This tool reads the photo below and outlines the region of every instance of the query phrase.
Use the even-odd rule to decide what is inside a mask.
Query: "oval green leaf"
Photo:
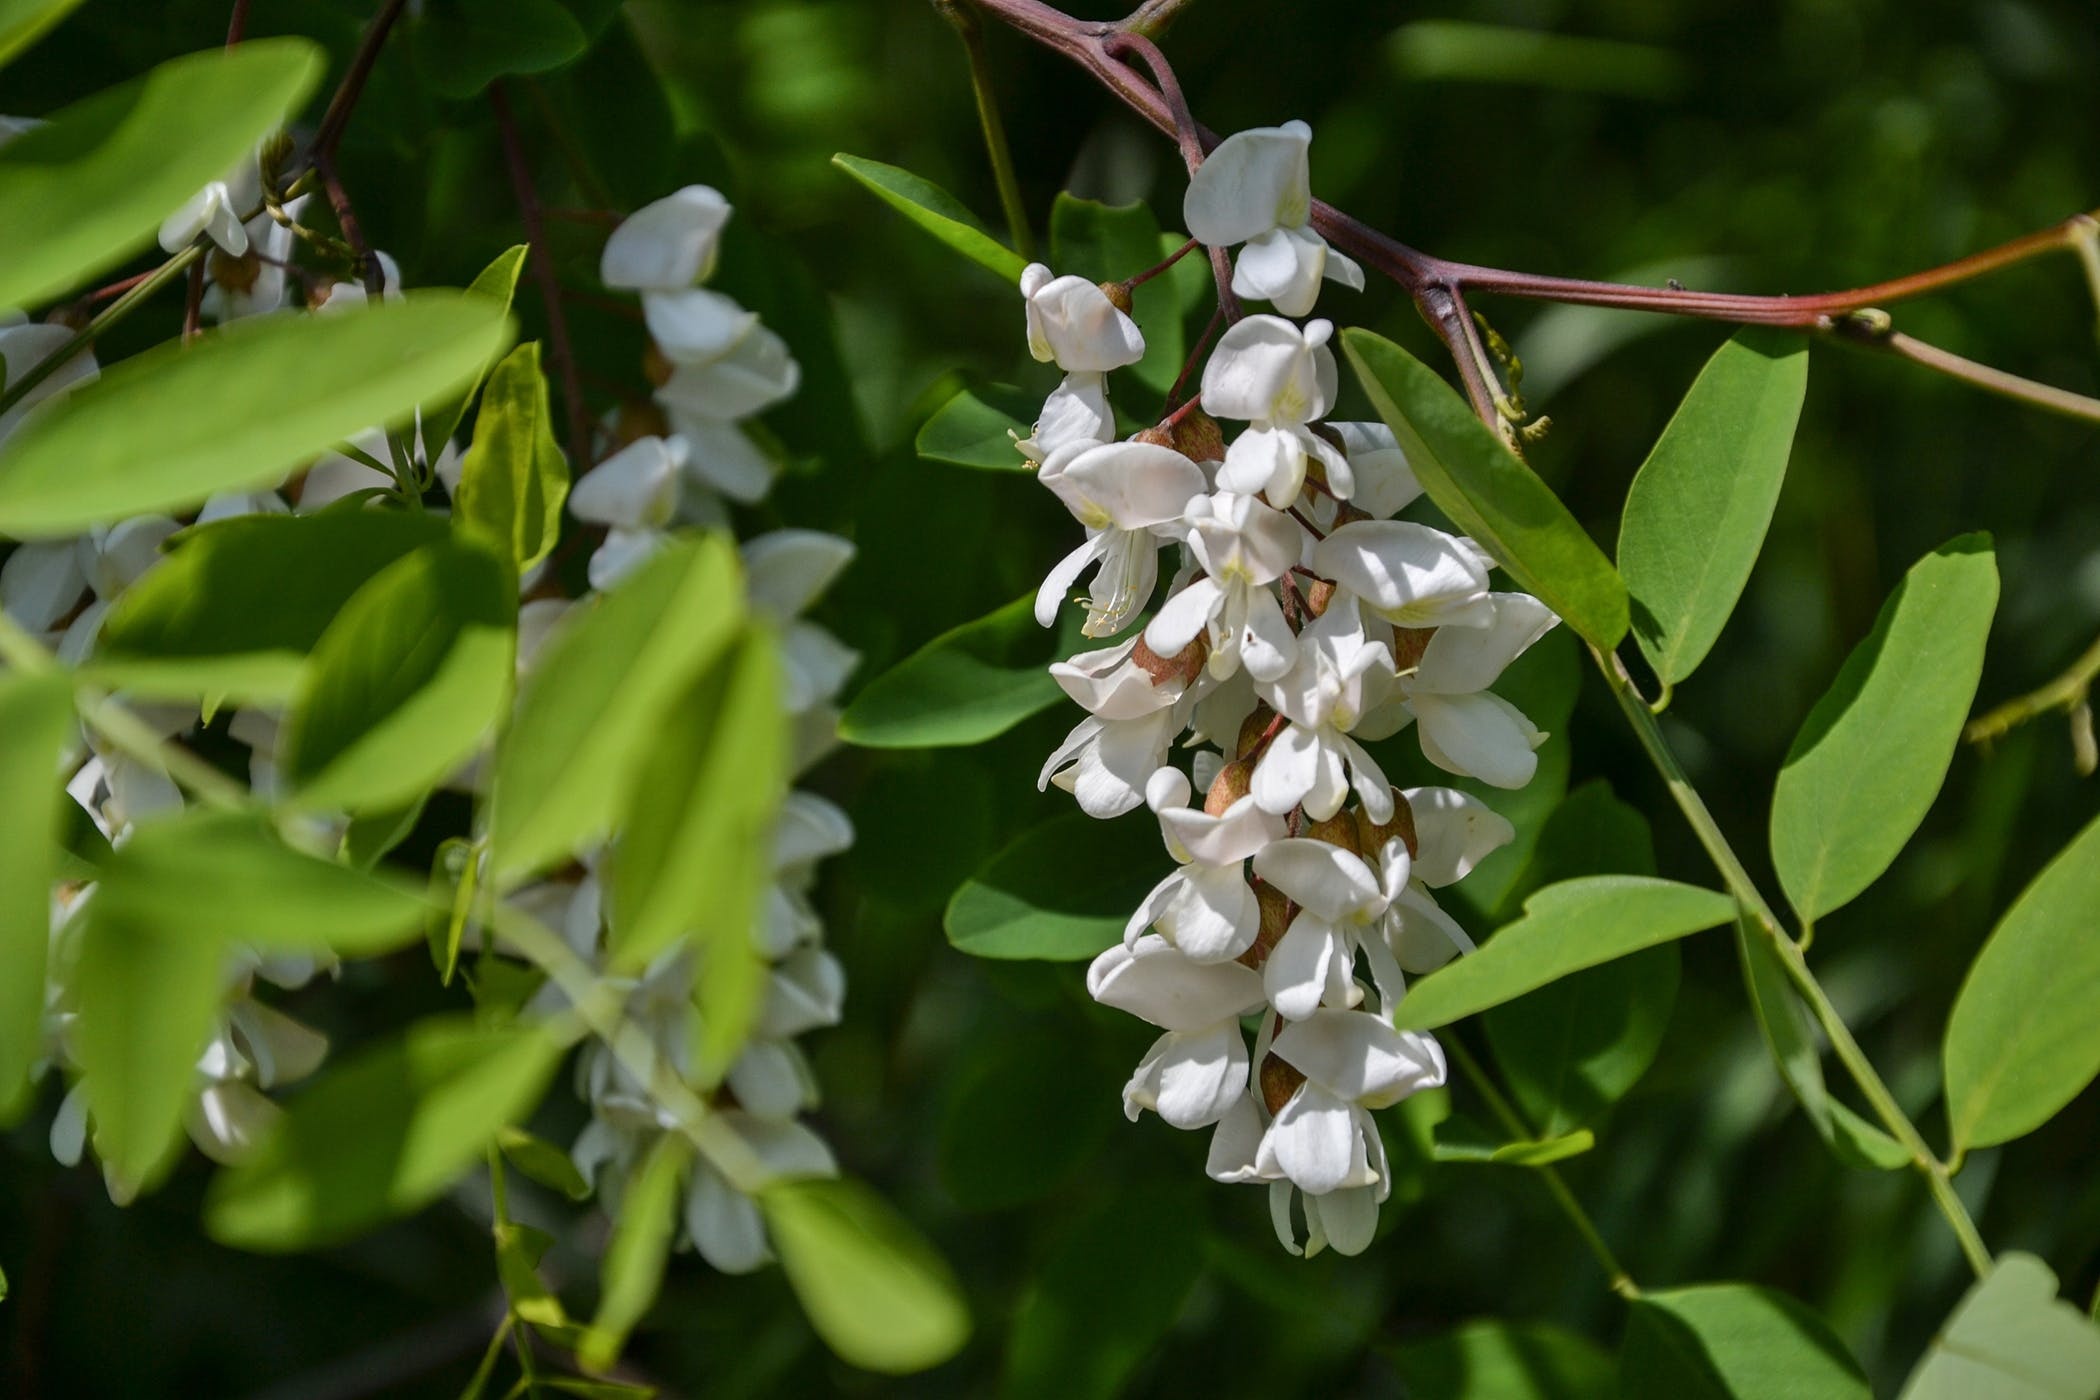
[[[454,522],[482,536],[511,558],[521,575],[552,552],[561,532],[563,506],[570,486],[568,463],[553,434],[548,385],[540,368],[539,344],[532,342],[516,347],[488,373],[471,445],[462,462]]]
[[[1921,823],[1943,783],[1974,697],[1998,592],[1998,578],[1988,536],[1975,533],[1955,539],[1915,564],[1884,605],[1871,632],[1853,651],[1794,739],[1777,781],[1771,819],[1771,848],[1780,882],[1803,920],[1812,923],[1856,897],[1887,869]]]
[[[1027,438],[1031,432],[1030,425],[991,405],[967,389],[958,391],[928,418],[915,437],[915,450],[921,458],[974,469],[1025,474],[1032,468],[1017,446],[1017,438]]]
[[[440,397],[470,380],[509,338],[508,317],[488,299],[447,291],[427,291],[337,315],[280,314],[235,321],[182,344],[171,342],[125,361],[27,419],[0,452],[0,531],[20,537],[77,534],[91,525],[147,512],[188,510],[215,492],[261,487],[363,429],[408,418],[420,402]]]
[[[1342,346],[1380,416],[1394,432],[1426,493],[1459,527],[1490,552],[1520,586],[1543,600],[1586,640],[1607,652],[1616,646],[1629,627],[1626,588],[1614,568],[1548,487],[1475,416],[1466,402],[1438,374],[1401,347],[1360,327],[1341,332]]]
[[[955,891],[944,914],[944,929],[951,945],[974,956],[997,959],[1083,960],[1091,958],[1120,939],[1129,916],[1164,871],[1155,825],[1145,817],[1106,822],[1067,812],[1022,834],[998,853]]]
[[[304,39],[272,38],[176,58],[135,80],[74,103],[0,151],[0,306],[31,306],[78,286],[151,241],[163,220],[210,182],[220,179],[291,115],[312,89],[324,66],[322,50]]]
[[[1404,1028],[1431,1029],[1513,999],[1566,975],[1733,920],[1737,909],[1732,898],[1719,892],[1649,877],[1614,875],[1569,880],[1540,890],[1525,902],[1523,917],[1501,929],[1476,951],[1417,981],[1399,1003],[1397,1024]]]
[[[482,298],[509,313],[518,279],[529,250],[528,245],[518,244],[498,255],[465,289],[468,295]],[[435,454],[449,443],[481,383],[487,367],[485,363],[466,388],[444,401],[441,407],[426,407],[423,418],[423,435],[428,450]]]
[[[514,664],[516,603],[513,580],[505,563],[478,546],[447,541],[421,548],[388,566],[353,595],[314,647],[310,667],[287,715],[283,762],[301,805],[316,810],[372,811],[405,807],[452,774],[479,748],[508,708]]]
[[[1631,621],[1639,646],[1665,685],[1673,685],[1691,675],[1719,636],[1758,557],[1780,491],[1807,385],[1808,349],[1802,337],[1753,327],[1733,336],[1708,361],[1632,482],[1626,499],[1618,547],[1619,569],[1630,597]]]
[[[535,1029],[478,1027],[469,1018],[445,1016],[419,1020],[400,1036],[364,1050],[331,1068],[289,1101],[284,1119],[247,1162],[218,1174],[206,1197],[205,1220],[210,1234],[224,1244],[260,1251],[288,1251],[335,1243],[428,1203],[483,1157],[499,1131],[532,1110],[561,1056],[563,1047]]]
[[[629,1333],[656,1299],[679,1222],[679,1190],[692,1160],[691,1146],[683,1137],[666,1133],[659,1138],[624,1191],[601,1268],[600,1307],[577,1352],[587,1369],[606,1370],[616,1361]]]
[[[819,1335],[842,1358],[866,1369],[892,1374],[910,1373],[938,1364],[958,1351],[970,1332],[969,1313],[953,1276],[933,1250],[888,1204],[861,1183],[839,1178],[781,1182],[765,1189],[758,1199],[787,1277]]]
[[[579,58],[589,46],[589,39],[580,24],[558,0],[431,0],[415,29],[415,50],[421,75],[432,91],[457,101],[475,97],[501,77],[549,72]]]
[[[47,958],[51,935],[51,893],[57,858],[63,790],[59,765],[63,749],[74,738],[74,699],[69,678],[58,672],[32,675],[0,672],[0,828],[9,834],[0,844],[0,1123],[12,1122],[24,1105],[31,1067],[43,1056]]]
[[[1768,1289],[1730,1282],[1643,1294],[1634,1303],[1621,1350],[1621,1394],[1628,1400],[1765,1400],[1782,1395],[1790,1400],[1870,1400],[1871,1392],[1856,1360],[1820,1318],[1796,1300]]]
[[[2100,939],[2100,818],[2089,824],[2025,889],[1991,935],[1968,972],[1948,1023],[1943,1054],[1952,1134],[1957,1150],[2005,1142],[2041,1126],[2100,1073]]]
[[[1999,1256],[1989,1274],[1972,1285],[1941,1328],[1907,1381],[1899,1400],[1972,1400],[1973,1396],[1999,1400],[2089,1400],[2100,1391],[2100,1329],[2058,1295],[2058,1280],[2046,1264],[2030,1254],[2011,1252]]]
[[[835,154],[831,162],[937,240],[975,262],[1008,283],[1017,285],[1026,261],[987,232],[963,204],[947,191],[903,169],[844,153]]]
[[[839,735],[849,743],[871,748],[915,748],[975,745],[1060,702],[1064,694],[1047,671],[1047,651],[1037,639],[1044,635],[1033,618],[1033,594],[940,635],[862,688],[846,709],[839,723]]]

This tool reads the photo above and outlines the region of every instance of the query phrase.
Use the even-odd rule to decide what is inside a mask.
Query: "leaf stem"
[[[1033,233],[1021,193],[997,97],[979,17],[963,0],[935,0],[935,7],[956,32],[965,49],[982,134],[1013,248],[1024,260],[1034,261]]]
[[[2093,682],[2100,677],[2100,637],[2096,640],[2059,676],[2035,690],[1999,705],[1970,722],[1963,731],[1963,738],[1970,743],[1986,743],[2001,737],[2014,728],[2050,710],[2060,710],[2070,715],[2087,702]]]
[[[1616,1257],[1595,1224],[1551,1163],[1530,1168],[1544,1184],[1567,1220],[1605,1272],[1611,1290],[1629,1301],[1640,1298],[1641,1290]],[[1452,1059],[1477,1090],[1506,1130],[1516,1139],[1527,1140],[1537,1136],[1509,1101],[1500,1093],[1486,1070],[1453,1033],[1442,1041]]]
[[[80,353],[90,348],[108,331],[169,282],[183,273],[204,254],[203,245],[192,245],[171,257],[157,268],[133,282],[125,292],[82,327],[60,348],[5,385],[4,392],[0,392],[0,414],[22,402],[29,392]]]
[[[1935,1155],[1866,1056],[1807,963],[1801,946],[1788,936],[1682,768],[1618,657],[1591,647],[1592,656],[1643,747],[1738,904],[1770,944],[1790,980],[1825,1033],[1834,1052],[1884,1126],[1907,1149],[1914,1167],[1925,1176],[1935,1204],[1948,1221],[1971,1267],[1981,1276],[1990,1268],[1990,1254],[1965,1206],[1952,1190],[1950,1168]]]

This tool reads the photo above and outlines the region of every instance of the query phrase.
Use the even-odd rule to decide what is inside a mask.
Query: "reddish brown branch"
[[[548,321],[548,358],[556,372],[565,403],[567,442],[572,474],[580,475],[591,467],[585,405],[562,302],[563,295],[546,236],[541,207],[513,115],[501,81],[489,88],[489,100],[496,120],[513,189],[527,239],[530,260]]]
[[[386,0],[360,41],[360,45],[318,126],[313,148],[316,162],[331,158],[391,30],[405,7],[407,0]]]

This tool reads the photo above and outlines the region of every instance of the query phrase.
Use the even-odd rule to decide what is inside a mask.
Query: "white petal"
[[[1128,948],[1119,943],[1102,952],[1088,968],[1088,991],[1096,1001],[1123,1010],[1167,1031],[1207,1030],[1221,1022],[1236,1017],[1262,1002],[1261,978],[1237,962],[1195,963],[1156,935],[1147,935]]]
[[[1425,886],[1416,885],[1403,889],[1390,905],[1386,936],[1397,965],[1410,974],[1422,974],[1436,970],[1457,955],[1474,951],[1476,945],[1459,924],[1436,902]]]
[[[1140,1108],[1153,1108],[1169,1125],[1186,1130],[1218,1124],[1247,1094],[1250,1063],[1244,1037],[1236,1022],[1226,1021],[1206,1030],[1187,1034],[1169,1033],[1154,1043],[1124,1091],[1126,1110],[1133,1119]]]
[[[1345,1186],[1372,1185],[1375,1180],[1369,1172],[1365,1147],[1352,1106],[1310,1083],[1300,1087],[1288,1100],[1270,1128],[1264,1146],[1284,1175],[1308,1195],[1322,1195]]]
[[[748,1041],[727,1073],[726,1081],[741,1108],[761,1118],[789,1119],[810,1105],[812,1087],[806,1070],[793,1046],[782,1040],[756,1039]]]
[[[1188,957],[1203,964],[1235,959],[1253,945],[1260,927],[1258,901],[1237,867],[1221,868],[1192,865],[1183,868],[1181,880],[1156,920],[1161,933]]]
[[[1054,360],[1067,372],[1106,372],[1132,364],[1144,357],[1144,338],[1133,320],[1111,303],[1099,285],[1079,276],[1066,275],[1043,284],[1027,296],[1031,351],[1038,360]]]
[[[755,504],[769,491],[778,467],[738,426],[691,412],[659,391],[657,401],[664,407],[678,435],[689,444],[689,456],[684,469],[687,478],[742,504]]]
[[[1411,696],[1424,757],[1446,771],[1475,778],[1505,789],[1520,788],[1529,782],[1537,767],[1536,747],[1545,739],[1512,704],[1489,692],[1453,696],[1422,694]]]
[[[1349,498],[1352,504],[1376,518],[1390,517],[1419,498],[1423,491],[1392,431],[1383,423],[1351,422],[1331,422],[1326,425],[1340,435],[1355,478],[1355,489]]]
[[[1525,593],[1490,593],[1490,619],[1484,627],[1438,627],[1423,652],[1411,684],[1414,694],[1429,691],[1452,695],[1482,691],[1493,685],[1509,664],[1560,621],[1544,603]]]
[[[1184,221],[1193,236],[1209,246],[1220,247],[1243,242],[1281,224],[1304,224],[1310,213],[1309,158],[1310,129],[1303,122],[1293,121],[1280,127],[1248,129],[1234,134],[1215,147],[1191,176],[1184,202]]]
[[[1449,605],[1485,598],[1488,574],[1471,551],[1445,532],[1411,522],[1377,520],[1353,522],[1333,531],[1313,549],[1313,570],[1356,595],[1388,621],[1411,626],[1436,623]]]
[[[641,301],[649,333],[666,359],[677,365],[704,365],[725,357],[759,325],[759,317],[726,295],[705,289],[693,288],[672,292],[645,292]]]
[[[1054,625],[1058,611],[1070,594],[1079,577],[1104,554],[1110,542],[1109,532],[1095,531],[1052,567],[1039,587],[1034,606],[1034,615],[1039,625],[1046,627]]]
[[[72,540],[52,542],[29,541],[18,546],[0,566],[0,608],[22,628],[38,635],[51,630],[80,604],[89,586]]]
[[[756,1204],[730,1186],[712,1167],[697,1163],[686,1196],[684,1214],[686,1231],[697,1252],[713,1267],[727,1274],[747,1274],[772,1261],[762,1218]]]
[[[1306,1075],[1309,1081],[1341,1099],[1375,1108],[1388,1106],[1414,1092],[1443,1084],[1446,1071],[1443,1054],[1435,1039],[1422,1032],[1396,1030],[1382,1018],[1364,1011],[1322,1010],[1283,1028],[1276,1036],[1271,1051]]]
[[[1301,911],[1269,954],[1262,971],[1263,990],[1270,1005],[1287,1020],[1295,1021],[1313,1015],[1325,1000],[1346,998],[1350,970],[1348,945],[1333,924],[1310,911]]]
[[[601,260],[601,279],[608,287],[633,290],[679,290],[712,274],[720,234],[730,215],[730,206],[718,191],[704,185],[689,186],[641,208],[624,220],[608,239]]]
[[[1247,605],[1242,632],[1238,639],[1238,653],[1249,675],[1257,681],[1273,680],[1287,672],[1296,660],[1299,652],[1298,638],[1291,630],[1274,593],[1260,585],[1246,588]]]
[[[1181,591],[1168,598],[1145,629],[1144,638],[1148,647],[1156,654],[1163,657],[1177,656],[1201,633],[1224,604],[1223,588],[1211,578],[1198,578]]]
[[[1363,1252],[1374,1240],[1379,1217],[1378,1188],[1367,1186],[1342,1188],[1307,1200],[1307,1212],[1317,1212],[1321,1231],[1338,1254],[1354,1256]]]
[[[1300,837],[1276,841],[1254,857],[1253,872],[1297,903],[1329,922],[1360,922],[1382,911],[1386,900],[1378,877],[1360,856],[1324,841]]]
[[[1265,1128],[1253,1097],[1243,1091],[1219,1121],[1207,1155],[1206,1172],[1213,1180],[1230,1183],[1254,1180],[1255,1159]]]
[[[1239,255],[1232,283],[1233,290],[1245,299],[1269,301],[1283,315],[1295,317],[1306,316],[1314,309],[1327,264],[1328,248],[1323,238],[1309,230],[1280,228],[1249,242]]]
[[[644,436],[599,463],[577,480],[568,497],[569,509],[579,520],[631,530],[661,528],[670,522],[676,502],[680,469],[675,451],[664,438]]]
[[[1238,799],[1220,815],[1212,816],[1198,808],[1183,807],[1158,811],[1163,826],[1188,854],[1190,859],[1211,866],[1233,866],[1285,836],[1286,828],[1283,817],[1263,810],[1250,794]]]
[[[1424,787],[1405,790],[1402,795],[1410,805],[1417,841],[1411,877],[1435,889],[1461,880],[1482,860],[1514,838],[1514,827],[1477,797],[1448,787]]]

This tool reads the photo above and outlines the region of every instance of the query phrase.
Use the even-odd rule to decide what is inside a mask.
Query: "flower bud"
[[[1240,759],[1223,765],[1205,796],[1204,810],[1207,815],[1220,816],[1236,802],[1251,793],[1251,779],[1254,765],[1250,760]]]
[[[1130,441],[1150,445],[1176,448],[1172,433],[1164,427],[1155,425],[1140,430],[1132,435]]]
[[[1173,445],[1191,459],[1200,463],[1222,461],[1226,451],[1222,430],[1216,420],[1199,409],[1191,411],[1172,426]]]
[[[1259,914],[1258,932],[1255,942],[1235,960],[1241,964],[1259,971],[1272,949],[1288,929],[1294,910],[1288,898],[1278,889],[1266,883],[1255,883],[1254,888]]]
[[[1354,813],[1360,841],[1359,852],[1375,855],[1395,836],[1403,840],[1411,858],[1419,853],[1419,844],[1410,804],[1398,788],[1392,788],[1394,812],[1390,821],[1381,824],[1371,822],[1359,806]]]
[[[1272,1052],[1263,1061],[1259,1074],[1259,1082],[1263,1101],[1272,1117],[1279,1113],[1298,1088],[1306,1082],[1307,1076]]]
[[[1104,282],[1099,284],[1100,289],[1114,307],[1126,315],[1130,314],[1133,306],[1132,291],[1129,282]]]
[[[1339,811],[1327,819],[1308,823],[1302,833],[1306,837],[1334,845],[1360,857],[1364,854],[1358,819],[1361,814],[1348,811]]]

